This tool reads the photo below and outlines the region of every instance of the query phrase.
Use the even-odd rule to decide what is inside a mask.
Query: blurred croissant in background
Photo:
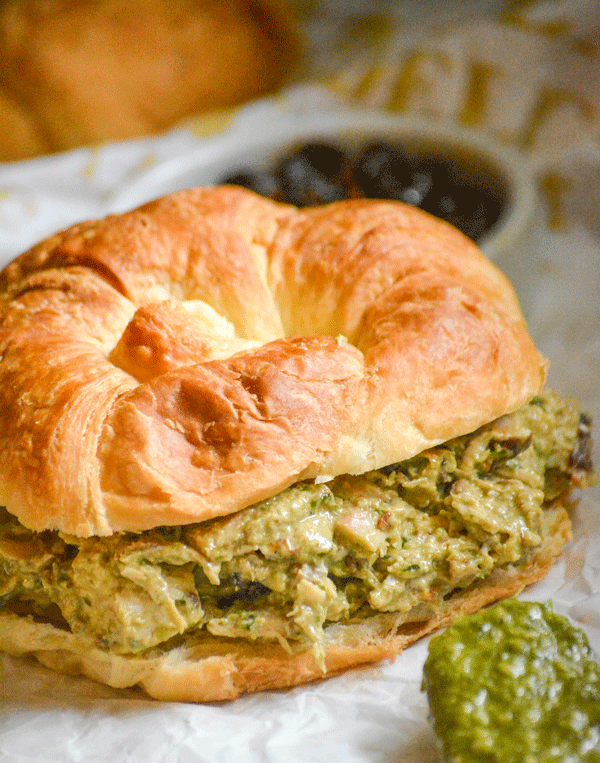
[[[129,139],[162,132],[186,117],[236,105],[270,92],[282,84],[290,74],[299,49],[297,26],[288,0],[3,0],[0,4],[0,161],[11,161],[114,140]]]

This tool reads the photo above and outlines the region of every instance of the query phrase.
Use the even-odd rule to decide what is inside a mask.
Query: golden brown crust
[[[155,525],[183,524],[227,514],[275,494],[293,482],[301,470],[330,449],[347,424],[357,400],[363,370],[362,357],[352,347],[324,336],[276,341],[224,361],[218,360],[183,367],[147,382],[116,401],[106,420],[99,450],[105,513],[111,528],[137,530],[148,529],[149,516]]]
[[[544,385],[546,368],[527,333],[513,289],[501,273],[487,261],[475,245],[446,224],[408,207],[382,203],[357,202],[326,207],[286,219],[272,251],[273,286],[287,333],[319,332],[331,335],[342,334],[365,355],[368,406],[355,429],[348,431],[320,469],[335,474],[346,472],[359,473],[409,457],[434,444],[466,432],[520,406]]]
[[[129,213],[77,225],[46,240],[7,266],[0,274],[0,470],[0,500],[27,528],[57,528],[80,537],[194,522],[235,511],[275,493],[301,477],[362,472],[408,458],[433,445],[469,431],[521,406],[544,385],[546,367],[528,335],[511,285],[460,232],[418,210],[394,202],[352,201],[303,211],[268,201],[240,188],[191,189],[154,201]]]
[[[133,4],[129,0],[4,0],[0,5],[0,161],[20,159],[106,141],[126,139],[161,132],[185,117],[242,103],[277,88],[289,74],[299,48],[292,3],[283,0],[138,0]]]
[[[116,688],[140,685],[151,697],[166,701],[203,702],[234,699],[242,693],[294,686],[324,677],[310,649],[289,653],[277,645],[215,638],[185,639],[182,645],[161,654],[127,657],[106,653],[81,638],[47,624],[36,623],[29,619],[6,614],[0,616],[0,649],[14,655],[32,655],[45,665],[61,672],[76,675],[81,674]],[[354,624],[334,624],[326,630],[326,675],[330,676],[357,665],[393,658],[411,644],[436,629],[447,625],[459,615],[474,612],[488,604],[516,593],[544,576],[570,537],[570,523],[566,510],[558,506],[546,512],[546,525],[542,543],[534,558],[522,567],[498,570],[468,589],[458,592],[445,602],[435,615],[424,621],[396,626],[394,613],[378,615]]]

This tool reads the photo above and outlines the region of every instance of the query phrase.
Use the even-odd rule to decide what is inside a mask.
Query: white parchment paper
[[[136,690],[116,691],[84,679],[58,675],[32,662],[0,655],[0,762],[5,763],[214,763],[290,763],[294,761],[321,763],[432,763],[437,760],[435,740],[427,721],[427,704],[419,686],[428,643],[426,639],[405,651],[395,662],[354,670],[335,678],[291,690],[244,697],[234,702],[202,706],[153,702]],[[600,422],[600,225],[597,211],[600,200],[600,153],[595,135],[600,134],[597,123],[594,130],[577,130],[578,140],[568,141],[560,130],[538,131],[536,143],[520,147],[536,184],[545,176],[568,182],[569,193],[561,196],[559,223],[541,196],[526,236],[498,256],[498,262],[514,281],[538,347],[551,359],[550,385],[581,400],[582,407]],[[163,136],[0,166],[0,266],[44,236],[75,221],[105,214],[123,189],[150,169],[207,142],[198,125],[189,125]],[[595,649],[600,653],[600,488],[586,492],[573,515],[574,537],[546,579],[522,593],[523,598],[542,601],[552,599],[557,610],[574,618],[586,631]],[[271,110],[293,114],[295,109],[340,104],[340,81],[332,93],[319,84],[294,89],[276,101],[249,105],[241,117],[258,129]],[[498,41],[499,30],[485,20],[478,35],[474,23],[437,38],[460,64],[473,42],[488,56],[493,47],[481,45],[481,34]],[[529,91],[546,85],[553,74],[547,38],[535,41],[528,32],[526,50],[538,79],[527,78]],[[593,69],[586,58],[579,68],[579,83],[593,94],[592,83],[582,83]],[[525,106],[521,97],[509,122],[515,130]],[[232,125],[226,121],[208,143],[218,151],[220,129],[226,134]],[[385,93],[380,82],[379,97],[370,92],[374,107],[385,106]],[[452,118],[451,103],[441,117]],[[564,112],[575,121],[580,115]],[[600,463],[597,445],[594,462]]]

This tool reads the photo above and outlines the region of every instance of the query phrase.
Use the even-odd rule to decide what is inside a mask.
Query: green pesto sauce
[[[547,605],[510,599],[476,614],[459,618],[444,632],[432,638],[424,670],[423,686],[427,693],[435,730],[443,746],[444,759],[449,763],[597,763],[600,759],[600,666],[593,660],[586,635]]]

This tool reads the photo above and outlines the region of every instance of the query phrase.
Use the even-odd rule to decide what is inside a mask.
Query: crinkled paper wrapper
[[[376,40],[384,52],[369,59],[355,55],[325,83],[297,85],[276,99],[252,104],[236,114],[223,114],[189,123],[159,138],[128,142],[0,167],[0,265],[60,227],[112,211],[122,191],[151,168],[204,144],[207,134],[218,149],[219,135],[242,137],[271,118],[294,118],[306,109],[366,106],[433,118],[472,126],[519,148],[538,192],[538,207],[531,211],[528,232],[497,259],[518,288],[534,339],[551,360],[550,385],[574,397],[600,423],[600,156],[598,20],[589,16],[591,5],[581,4],[595,31],[586,36],[580,15],[558,35],[546,31],[578,7],[578,3],[541,3],[519,24],[480,18],[441,28],[424,42],[411,34],[380,35]],[[29,661],[0,656],[0,761],[10,763],[109,763],[262,762],[428,763],[438,759],[426,701],[420,687],[427,640],[408,648],[395,662],[350,671],[344,675],[299,688],[244,697],[234,702],[204,706],[155,703],[136,690],[116,691],[82,678],[63,677]],[[600,653],[600,489],[586,492],[574,513],[574,537],[546,579],[520,594],[524,599],[552,601],[556,610],[569,615],[585,629],[595,650]],[[548,17],[548,6],[565,12],[557,17]],[[478,76],[486,97],[472,85]],[[418,87],[410,88],[411,76],[420,78]]]

